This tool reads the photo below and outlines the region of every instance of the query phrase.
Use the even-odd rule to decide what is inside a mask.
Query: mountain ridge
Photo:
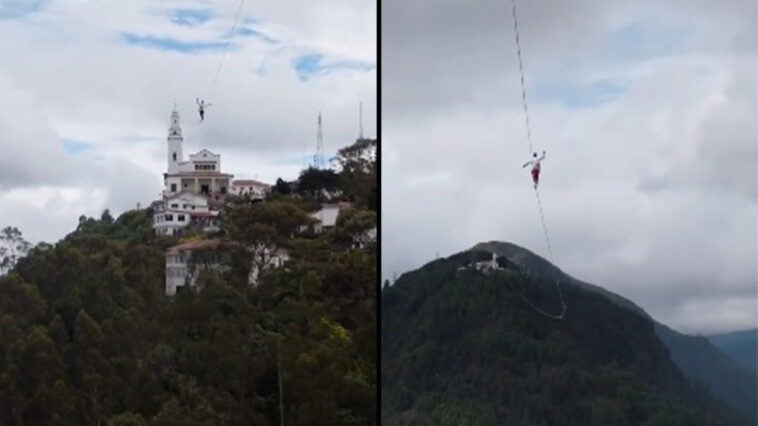
[[[754,328],[752,329],[735,331],[727,333],[715,334],[705,336],[712,344],[728,355],[753,371],[758,373],[758,329]]]
[[[474,419],[468,424],[490,424],[506,421],[511,424],[554,424],[556,417],[533,417],[512,410],[528,410],[534,406],[513,396],[494,397],[492,392],[513,390],[507,385],[488,384],[489,377],[499,377],[506,383],[523,382],[537,389],[535,398],[546,398],[554,409],[575,420],[561,424],[604,424],[597,419],[622,419],[632,416],[634,421],[646,421],[642,412],[670,420],[687,418],[698,424],[713,424],[695,412],[691,401],[701,399],[696,405],[716,407],[716,403],[689,388],[684,375],[660,336],[654,320],[633,302],[597,286],[574,279],[554,265],[531,252],[513,244],[490,241],[444,259],[438,259],[400,277],[396,284],[382,292],[382,357],[382,393],[391,395],[391,402],[382,402],[382,414],[387,414],[391,424],[454,424]],[[560,307],[554,285],[554,279],[560,279],[569,308],[565,321],[538,319],[515,295],[514,289],[536,304],[551,311]],[[578,368],[588,387],[586,395],[575,395],[570,387],[566,391],[579,402],[573,404],[552,396],[554,383],[561,383],[573,368]],[[485,276],[464,266],[491,259],[491,252],[506,260],[506,269]],[[548,385],[512,369],[519,366],[538,371],[554,371],[555,376],[547,375]],[[638,394],[649,405],[639,406],[614,393],[621,390]],[[448,371],[438,358],[472,371],[469,375]],[[476,398],[476,386],[492,387],[491,392]],[[459,382],[471,392],[462,396],[455,393]],[[479,360],[478,366],[465,367],[472,357]],[[595,389],[596,385],[603,389],[614,389],[610,396]],[[729,420],[726,424],[750,424],[743,420]],[[481,370],[487,370],[486,380],[475,373]],[[540,354],[536,361],[525,354]],[[493,348],[509,356],[490,353]],[[567,367],[556,359],[566,357]],[[491,398],[500,403],[487,405]],[[721,406],[720,412],[731,411]]]
[[[671,358],[680,370],[691,380],[701,382],[708,386],[714,394],[737,408],[745,415],[757,420],[756,409],[758,377],[702,336],[690,336],[679,332],[657,321],[642,308],[630,300],[599,286],[582,281],[572,277],[550,262],[529,250],[508,242],[491,241],[477,244],[469,250],[487,250],[506,257],[511,261],[526,268],[539,277],[560,280],[602,295],[618,305],[632,310],[648,318],[653,322],[657,336],[669,350]],[[693,360],[693,354],[697,354],[698,359]]]

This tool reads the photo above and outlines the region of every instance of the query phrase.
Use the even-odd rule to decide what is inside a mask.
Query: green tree
[[[276,193],[282,195],[288,195],[292,192],[291,191],[289,184],[281,178],[278,178],[272,190]]]
[[[377,139],[359,139],[353,144],[339,150],[334,160],[338,164],[341,183],[344,193],[361,207],[377,211],[377,180],[376,153]]]
[[[309,195],[321,200],[324,192],[332,193],[338,189],[340,183],[339,176],[334,170],[328,169],[319,169],[311,167],[302,171],[298,180],[298,187],[297,192],[302,195]]]
[[[110,209],[106,209],[102,212],[101,216],[100,220],[104,223],[109,225],[114,223],[114,219],[109,210]]]
[[[254,274],[264,271],[278,255],[291,246],[291,239],[298,230],[312,221],[308,215],[293,203],[288,201],[271,201],[232,209],[229,213],[229,233],[232,239],[242,245],[242,250],[246,255],[243,259],[245,266],[252,264]]]
[[[19,259],[27,254],[31,248],[31,244],[23,238],[22,233],[19,229],[15,227],[7,226],[0,231],[0,275],[9,271],[15,266]]]
[[[370,210],[363,210],[354,208],[348,209],[340,213],[337,219],[336,228],[333,236],[336,242],[345,248],[360,247],[364,247],[374,251],[376,243],[377,213]]]
[[[226,245],[198,252],[197,262],[223,267],[209,268],[198,276],[203,291],[182,293],[170,298],[165,296],[165,252],[177,239],[154,237],[150,209],[128,211],[115,219],[82,217],[76,230],[54,245],[40,244],[18,259],[11,273],[0,277],[0,424],[46,424],[57,425],[106,424],[194,425],[245,424],[268,425],[289,424],[375,425],[376,331],[375,252],[354,248],[353,234],[375,219],[365,214],[340,219],[338,228],[315,236],[299,232],[318,203],[309,197],[279,195],[257,205],[228,206],[224,224],[230,231]],[[291,260],[285,267],[267,268],[271,255],[286,248]],[[254,257],[262,271],[257,288],[246,283]]]

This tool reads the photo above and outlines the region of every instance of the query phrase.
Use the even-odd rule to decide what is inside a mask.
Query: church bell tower
[[[179,168],[179,163],[183,161],[182,145],[183,143],[182,131],[181,131],[179,114],[175,105],[171,115],[171,125],[169,129],[168,139],[167,163],[168,167],[167,169],[168,173],[177,173]]]

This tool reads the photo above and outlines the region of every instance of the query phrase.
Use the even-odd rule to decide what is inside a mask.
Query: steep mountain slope
[[[601,294],[617,305],[633,310],[653,321],[656,334],[669,351],[671,359],[689,380],[701,382],[707,386],[714,395],[735,407],[745,416],[756,421],[758,408],[758,377],[754,372],[748,371],[740,364],[718,349],[703,337],[684,335],[654,320],[641,308],[628,299],[597,286],[575,279],[536,254],[513,244],[502,242],[479,243],[471,250],[483,250],[493,252],[505,257],[535,277],[553,280],[557,279],[566,284],[573,284],[587,290]]]
[[[747,330],[714,335],[706,336],[709,341],[725,353],[741,363],[755,372],[758,371],[758,329]]]
[[[669,350],[671,358],[689,379],[707,384],[712,393],[738,409],[755,422],[757,398],[756,396],[758,383],[755,373],[746,368],[718,349],[703,336],[689,336],[681,334],[659,323],[655,323],[656,333]]]
[[[521,296],[549,311],[560,311],[560,305],[553,281],[543,277],[562,273],[556,267],[509,244],[497,253],[508,258],[498,260],[509,267],[490,276],[461,265],[490,257],[488,251],[470,251],[430,263],[416,271],[405,274],[392,287],[382,291],[382,423],[389,425],[504,424],[525,425],[752,424],[736,416],[725,406],[692,387],[670,359],[666,348],[657,337],[653,323],[639,312],[608,301],[607,297],[572,283],[562,286],[570,310],[564,321],[554,321],[537,314],[522,301]],[[544,276],[523,276],[525,265],[540,266]]]

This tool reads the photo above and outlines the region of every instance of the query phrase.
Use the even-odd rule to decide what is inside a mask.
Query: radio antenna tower
[[[321,169],[323,166],[323,137],[322,120],[321,113],[320,110],[318,116],[318,120],[317,143],[316,152],[314,156],[314,167],[317,169]]]

